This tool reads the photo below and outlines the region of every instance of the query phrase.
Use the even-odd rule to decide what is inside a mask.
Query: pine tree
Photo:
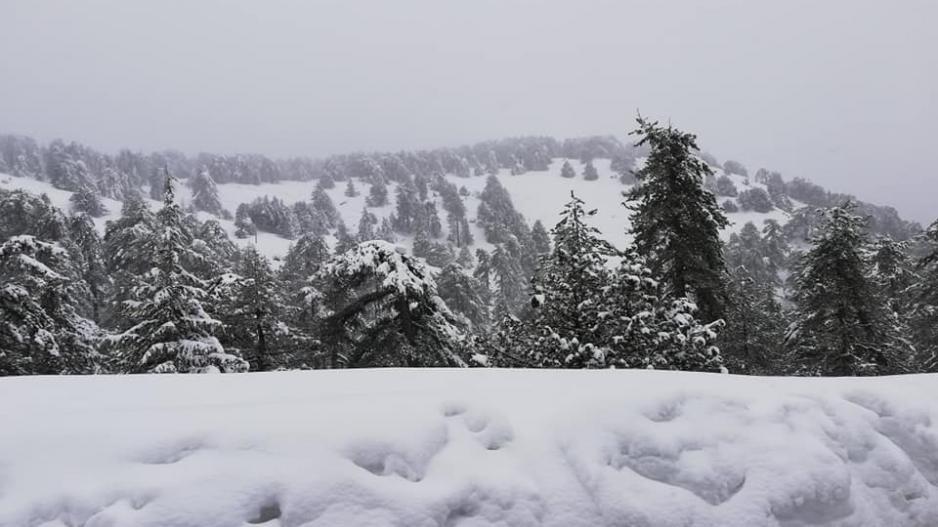
[[[257,233],[257,229],[250,214],[250,208],[248,204],[241,203],[236,210],[235,219],[234,223],[236,228],[235,236],[239,238],[246,238],[256,236]]]
[[[336,244],[334,248],[334,254],[339,255],[344,253],[354,247],[358,242],[352,234],[351,234],[343,221],[339,220],[336,231]]]
[[[340,216],[333,202],[323,186],[317,185],[312,195],[310,205],[312,210],[321,215],[325,225],[329,228],[336,227],[340,219]]]
[[[549,362],[557,366],[569,366],[568,356],[579,358],[584,355],[591,355],[595,337],[599,337],[598,324],[602,323],[599,314],[604,307],[598,302],[600,293],[610,280],[605,262],[617,251],[600,237],[599,230],[586,224],[586,218],[595,214],[595,210],[589,211],[584,208],[584,202],[571,193],[571,201],[565,205],[560,221],[553,229],[553,251],[544,260],[541,268],[533,280],[533,306],[538,308],[531,324],[535,331],[556,334],[558,345],[549,350],[535,350],[539,354],[549,359],[548,355],[554,352],[554,357]]]
[[[484,327],[487,323],[487,309],[483,300],[479,294],[479,285],[473,276],[461,265],[454,263],[445,266],[440,273],[437,282],[440,296],[453,313],[465,319],[462,325],[475,328]]]
[[[583,176],[584,180],[589,181],[594,181],[600,179],[597,171],[591,160],[585,164],[583,171]]]
[[[775,296],[774,287],[762,277],[754,277],[745,266],[732,268],[728,282],[729,298],[727,309],[727,326],[720,332],[719,345],[727,367],[731,372],[758,375],[777,374],[783,372],[784,351],[783,346],[787,322],[787,318]]]
[[[372,207],[382,207],[388,204],[388,191],[387,186],[383,179],[384,178],[378,178],[371,186],[366,201],[367,206]]]
[[[506,315],[518,316],[526,302],[523,271],[517,257],[513,255],[507,244],[497,244],[494,249],[488,262],[490,270],[492,286],[492,301],[495,315],[500,318]]]
[[[569,162],[565,160],[561,168],[560,175],[565,178],[569,178],[570,179],[575,178],[576,174],[572,166]]]
[[[113,284],[112,295],[103,317],[107,326],[125,329],[130,325],[124,317],[124,309],[131,298],[133,288],[138,285],[140,277],[155,265],[155,255],[149,251],[149,241],[153,236],[155,225],[155,219],[142,197],[138,194],[130,194],[125,198],[119,219],[107,222],[103,244],[103,250],[105,269]]]
[[[198,210],[221,217],[226,216],[223,207],[219,199],[217,187],[207,168],[204,167],[190,180],[189,184],[192,190],[192,205]]]
[[[763,253],[767,261],[768,266],[771,272],[777,276],[780,270],[787,267],[788,254],[791,250],[782,228],[776,220],[769,219],[765,220],[762,232],[763,242]]]
[[[419,200],[417,188],[411,180],[407,180],[405,183],[398,186],[396,193],[396,207],[394,217],[393,225],[396,231],[405,234],[410,234],[415,232],[417,225],[420,221],[422,216],[422,206]]]
[[[934,221],[920,237],[923,255],[915,262],[915,269],[919,278],[908,291],[911,303],[911,320],[912,334],[917,350],[916,364],[918,371],[938,372],[938,221]]]
[[[233,274],[228,274],[218,281],[217,288],[220,318],[225,328],[223,342],[227,350],[247,358],[251,371],[268,371],[285,362],[283,336],[285,330],[281,317],[281,309],[285,302],[281,295],[281,286],[266,257],[260,254],[253,245],[242,250]]]
[[[80,316],[78,312],[79,297],[85,294],[85,286],[66,250],[57,244],[44,241],[30,235],[18,235],[5,239],[0,245],[0,339],[0,375],[52,374],[71,373],[95,373],[99,366],[98,356],[94,350],[97,329],[94,323]]]
[[[531,233],[533,243],[536,254],[539,260],[552,251],[550,237],[543,224],[540,220],[536,220],[532,226]]]
[[[88,187],[81,187],[78,191],[73,194],[69,199],[73,213],[86,214],[92,217],[100,217],[104,215],[108,212],[97,193],[92,189]]]
[[[221,330],[221,323],[209,315],[201,303],[208,297],[204,282],[185,269],[181,263],[191,250],[192,235],[185,226],[181,209],[175,201],[173,178],[167,174],[162,207],[156,216],[155,229],[147,244],[149,252],[155,257],[155,266],[139,278],[139,285],[132,289],[133,299],[127,313],[131,327],[113,338],[112,342],[119,354],[118,360],[122,371],[134,372],[189,373],[247,371],[247,363],[236,356],[226,353],[215,335]]]
[[[364,208],[358,225],[358,239],[362,241],[367,241],[377,239],[376,232],[376,228],[378,225],[378,221],[376,216],[369,212],[367,208]]]
[[[819,231],[812,240],[812,247],[802,259],[796,280],[795,300],[797,305],[796,320],[787,338],[800,373],[843,376],[850,375],[893,373],[902,371],[908,352],[899,345],[882,303],[870,278],[870,271],[865,252],[868,242],[865,220],[853,214],[854,206],[848,202],[845,206],[828,209]]]
[[[80,258],[76,263],[76,269],[78,274],[87,286],[88,292],[89,305],[86,310],[86,314],[97,324],[102,323],[106,299],[109,293],[110,285],[110,280],[106,272],[103,254],[103,243],[95,228],[94,224],[86,214],[71,217],[69,224],[70,236],[80,254]]]
[[[347,183],[344,193],[345,197],[355,197],[359,195],[358,191],[354,184],[353,180],[350,178]]]
[[[333,367],[390,366],[463,366],[460,350],[464,336],[455,324],[455,318],[438,295],[436,284],[425,267],[415,260],[396,251],[392,245],[382,241],[368,241],[329,261],[320,274],[320,280],[325,286],[324,298],[329,311],[323,323],[322,344],[333,354],[329,362]]]
[[[712,173],[711,169],[694,154],[697,149],[695,136],[669,126],[665,128],[639,117],[638,129],[631,133],[642,137],[637,145],[649,145],[650,151],[645,166],[635,174],[640,183],[626,193],[627,205],[632,211],[631,230],[638,252],[648,256],[652,269],[668,285],[668,293],[674,297],[679,298],[692,294],[704,321],[716,320],[722,316],[725,304],[724,263],[718,231],[729,224],[712,193],[703,188],[703,179]]]

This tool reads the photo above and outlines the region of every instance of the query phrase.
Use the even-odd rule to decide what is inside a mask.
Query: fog
[[[636,111],[698,133],[702,147],[720,158],[781,171],[786,178],[804,176],[830,188],[898,208],[906,217],[924,222],[938,218],[938,171],[933,167],[938,117],[938,1],[642,1],[398,0],[393,2],[321,1],[250,1],[1,0],[0,11],[0,132],[28,134],[44,141],[59,137],[111,151],[122,148],[318,156],[360,150],[391,150],[454,145],[521,134],[547,134],[559,137],[628,132]]]

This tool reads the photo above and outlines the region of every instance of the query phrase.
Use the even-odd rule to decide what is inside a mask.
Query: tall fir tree
[[[216,336],[221,329],[221,322],[211,317],[202,304],[208,297],[205,283],[182,266],[192,248],[192,234],[185,225],[181,209],[175,200],[174,178],[166,174],[162,209],[156,214],[154,230],[147,243],[147,251],[154,256],[155,266],[139,277],[138,284],[132,290],[132,299],[128,305],[127,316],[132,325],[125,331],[113,337],[111,341],[117,352],[120,370],[128,372],[190,373],[247,371],[248,364],[239,357],[226,353]]]
[[[282,321],[282,307],[285,303],[281,293],[282,288],[268,260],[252,245],[242,250],[233,274],[224,275],[217,283],[214,294],[218,299],[218,312],[225,329],[222,341],[228,351],[236,353],[247,359],[251,371],[269,371],[279,366],[289,365],[285,351],[288,346],[283,337],[287,333],[285,325]]]
[[[692,295],[704,320],[711,321],[723,317],[726,295],[724,278],[725,270],[719,231],[729,223],[712,193],[704,188],[704,178],[713,174],[709,166],[697,157],[696,136],[638,117],[638,128],[631,133],[640,137],[638,146],[646,146],[650,149],[645,166],[634,174],[640,183],[625,194],[631,212],[631,230],[638,252],[648,256],[652,270],[665,281],[670,295],[679,298]]]
[[[796,280],[795,302],[797,306],[795,320],[787,339],[793,351],[793,358],[799,373],[843,376],[897,373],[904,371],[909,359],[909,350],[904,346],[889,319],[884,301],[875,289],[866,252],[869,243],[865,220],[853,213],[855,207],[849,202],[843,206],[826,209],[821,226],[812,240],[812,247],[801,260]]]

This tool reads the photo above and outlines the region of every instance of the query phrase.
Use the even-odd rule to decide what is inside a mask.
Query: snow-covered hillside
[[[600,178],[594,181],[587,181],[582,178],[583,164],[576,160],[568,160],[578,175],[573,179],[562,178],[559,173],[565,159],[554,159],[547,171],[532,171],[513,176],[508,170],[501,170],[497,177],[510,194],[517,209],[530,224],[539,219],[549,229],[557,222],[561,210],[573,192],[598,213],[590,219],[611,243],[621,248],[628,243],[629,212],[623,205],[622,192],[628,189],[611,169],[609,159],[594,160]],[[309,200],[316,181],[285,181],[256,185],[232,183],[218,185],[219,198],[223,207],[232,212],[240,205],[264,196],[279,198],[289,205],[298,201]],[[344,196],[344,185],[340,183],[327,191],[345,223],[354,231],[364,210],[368,184],[357,182],[360,194],[354,197]],[[447,179],[459,187],[465,187],[470,193],[464,200],[476,246],[490,249],[480,228],[474,224],[479,202],[479,194],[485,186],[486,177],[459,177],[448,174]],[[11,189],[19,188],[35,193],[47,193],[55,206],[67,211],[71,194],[38,180],[0,175],[0,188]],[[746,222],[752,221],[760,227],[766,219],[774,219],[784,224],[790,216],[785,212],[774,208],[770,213],[744,212],[727,214],[733,224],[724,231],[724,237],[739,230]],[[273,258],[284,257],[291,241],[270,233],[258,232],[256,243],[262,252]],[[380,220],[394,213],[394,197],[397,183],[389,183],[390,202],[387,206],[368,209]],[[109,214],[95,221],[102,232],[106,221],[119,216],[121,203],[103,198]],[[231,238],[242,245],[256,242],[253,238],[239,240],[234,237],[235,227],[232,221],[218,219]],[[764,186],[738,175],[728,175],[739,189]],[[178,193],[184,206],[191,199],[186,187]],[[399,245],[409,248],[412,240],[401,236]],[[717,175],[724,175],[722,169],[713,167]],[[212,217],[204,213],[199,214],[202,220]],[[158,202],[150,201],[154,208]]]
[[[938,377],[929,375],[869,379],[793,379],[646,371],[352,370],[212,376],[129,376],[8,378],[0,384],[0,525],[7,527],[288,526],[325,527],[522,526],[741,527],[830,525],[847,526],[938,526]]]

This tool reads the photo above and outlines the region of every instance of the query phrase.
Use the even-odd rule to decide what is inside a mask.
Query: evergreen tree
[[[572,166],[569,161],[565,160],[562,166],[560,175],[565,178],[571,178],[569,179],[575,178],[576,174]]]
[[[776,298],[771,282],[766,282],[764,277],[754,277],[747,266],[738,266],[731,270],[728,285],[730,295],[727,307],[727,326],[720,332],[719,345],[727,367],[731,372],[759,375],[777,374],[782,371],[785,357],[783,347],[787,318]]]
[[[73,213],[86,214],[92,217],[100,217],[104,215],[108,212],[97,193],[92,189],[88,187],[81,187],[78,191],[73,194],[69,199]]]
[[[167,175],[163,199],[163,206],[156,215],[154,231],[147,244],[147,250],[155,257],[155,267],[146,271],[132,291],[133,299],[127,312],[131,327],[113,338],[112,342],[119,354],[118,360],[122,370],[130,372],[175,372],[186,373],[247,371],[247,363],[236,356],[226,353],[216,336],[222,324],[209,315],[201,303],[208,297],[204,282],[191,273],[181,264],[192,250],[192,235],[185,226],[181,209],[175,201],[173,177]]]
[[[540,220],[536,220],[532,226],[531,233],[534,249],[538,259],[542,258],[551,252],[551,244],[550,237],[543,224]]]
[[[142,197],[138,194],[129,194],[124,201],[119,219],[107,223],[103,240],[103,250],[105,270],[113,283],[112,296],[103,317],[107,326],[125,329],[130,326],[123,315],[128,302],[132,297],[132,289],[138,285],[139,278],[155,265],[155,255],[149,251],[149,241],[153,236],[155,225],[155,219]]]
[[[505,244],[497,244],[494,249],[488,262],[490,270],[492,286],[492,300],[495,315],[500,318],[507,315],[517,316],[521,312],[526,300],[523,271],[517,257],[512,254]]]
[[[780,270],[787,267],[788,254],[791,250],[782,228],[776,220],[770,219],[765,220],[762,232],[763,242],[763,254],[767,260],[767,264],[771,272],[777,276]]]
[[[250,208],[248,204],[241,203],[236,210],[235,219],[234,223],[236,228],[235,236],[239,238],[246,238],[256,236],[257,232],[257,229],[250,214]]]
[[[347,197],[355,197],[359,195],[358,191],[354,184],[353,180],[349,177],[344,194]]]
[[[853,214],[854,206],[848,202],[845,206],[828,209],[819,231],[812,241],[812,247],[802,259],[796,280],[795,300],[797,305],[796,319],[788,338],[800,373],[843,376],[852,375],[894,373],[902,371],[907,360],[907,351],[898,343],[894,329],[889,323],[883,304],[870,279],[870,269],[865,253],[868,242],[865,220]]]
[[[358,239],[362,241],[367,241],[377,239],[376,232],[376,228],[378,225],[378,221],[376,216],[369,212],[367,208],[364,208],[358,225]]]
[[[553,229],[553,251],[544,260],[540,270],[533,279],[533,306],[538,308],[531,325],[538,332],[545,331],[558,334],[565,344],[550,350],[562,355],[553,357],[553,365],[567,365],[566,355],[583,355],[584,348],[593,348],[593,338],[600,336],[598,325],[602,323],[599,313],[604,307],[599,302],[599,294],[610,280],[605,261],[616,252],[610,245],[601,238],[598,230],[586,224],[586,218],[594,214],[596,210],[588,211],[584,208],[584,202],[571,193],[571,198],[561,214],[561,220]],[[547,355],[548,350],[537,350],[539,354]]]
[[[189,182],[192,192],[192,205],[198,210],[221,217],[226,215],[219,199],[217,187],[207,168],[203,167]]]
[[[597,171],[591,160],[585,164],[583,171],[583,176],[584,180],[589,181],[594,181],[600,179]]]
[[[917,349],[916,366],[919,371],[938,372],[938,221],[934,221],[920,237],[923,255],[917,261],[915,267],[919,278],[909,290],[912,314],[910,323],[913,337]]]
[[[216,294],[218,298],[220,318],[225,328],[223,342],[227,350],[247,358],[251,371],[268,371],[284,363],[282,336],[285,332],[281,310],[285,302],[281,294],[281,287],[266,257],[260,254],[253,245],[242,250],[233,274],[228,274],[218,281]]]
[[[444,266],[437,279],[439,295],[454,314],[463,318],[463,325],[476,328],[483,327],[487,324],[487,308],[479,293],[479,285],[473,276],[461,265],[455,263]]]
[[[329,228],[336,227],[340,219],[340,216],[332,200],[321,185],[317,185],[313,192],[310,205],[312,210],[320,214],[325,225]]]
[[[344,253],[354,247],[358,243],[354,236],[350,234],[344,222],[339,220],[336,231],[336,245],[334,248],[334,254],[339,255]]]
[[[322,336],[324,347],[332,352],[330,363],[333,367],[392,366],[418,367],[423,366],[463,366],[460,350],[464,336],[454,323],[455,318],[438,295],[436,284],[425,267],[415,260],[396,251],[392,245],[382,241],[368,241],[329,261],[320,274],[320,280],[325,286],[324,299],[329,309]]]
[[[388,191],[387,186],[383,179],[384,178],[378,178],[370,187],[368,196],[366,198],[366,204],[370,207],[382,207],[388,204]]]
[[[67,252],[57,244],[44,241],[30,235],[18,235],[5,239],[0,245],[0,339],[0,375],[91,373],[97,372],[99,360],[93,348],[97,330],[94,323],[80,316],[78,312],[79,297],[85,294],[85,286]]]
[[[98,234],[92,221],[86,214],[71,217],[69,224],[70,236],[80,254],[80,258],[76,263],[76,269],[78,274],[87,286],[89,305],[86,309],[86,313],[97,325],[102,322],[106,299],[109,293],[110,280],[106,272],[103,254],[103,244],[101,238]]]
[[[410,234],[415,232],[418,223],[421,220],[423,211],[422,206],[419,200],[417,188],[411,180],[407,180],[406,182],[398,186],[396,193],[396,207],[394,217],[393,225],[396,231],[405,234]]]
[[[718,206],[712,193],[703,188],[704,177],[713,173],[694,153],[697,149],[695,136],[669,126],[665,128],[639,117],[637,130],[631,133],[642,137],[637,145],[649,145],[650,151],[645,166],[635,174],[640,183],[626,193],[629,208],[633,211],[631,218],[631,230],[638,252],[648,256],[653,271],[664,280],[670,295],[679,298],[692,294],[703,319],[708,321],[720,318],[723,314],[726,295],[723,275],[725,271],[719,231],[728,225],[727,219]]]

